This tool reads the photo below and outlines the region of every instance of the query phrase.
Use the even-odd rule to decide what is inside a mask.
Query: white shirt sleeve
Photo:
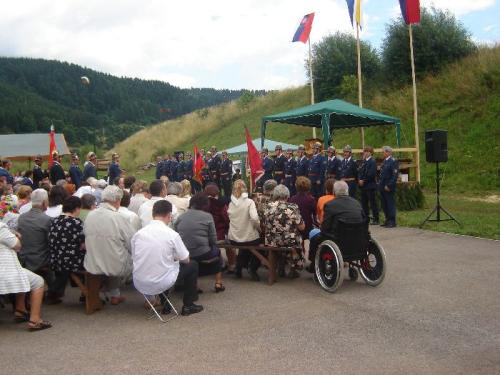
[[[6,246],[11,249],[17,244],[17,238],[8,228],[6,224],[0,223],[0,244],[2,244]]]
[[[176,233],[173,240],[175,249],[174,255],[174,259],[183,261],[189,257],[189,252],[183,242],[179,234]]]

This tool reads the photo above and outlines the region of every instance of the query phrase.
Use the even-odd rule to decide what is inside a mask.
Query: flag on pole
[[[245,127],[246,140],[247,144],[248,154],[247,158],[250,169],[252,186],[254,187],[256,182],[263,176],[264,172],[262,166],[262,162],[259,153],[254,145],[248,129]]]
[[[193,166],[193,179],[199,182],[200,183],[202,183],[203,179],[201,172],[204,166],[204,161],[202,156],[198,149],[197,145],[195,143],[193,153],[194,157]]]
[[[406,24],[415,24],[420,23],[420,7],[419,0],[399,0],[402,15]]]
[[[51,167],[53,163],[53,152],[56,151],[55,134],[55,130],[54,125],[51,125],[49,136],[49,150],[48,163],[49,167]]]
[[[353,27],[353,22],[354,22],[353,18],[354,12],[354,6],[355,0],[346,0],[348,8],[349,15],[350,17],[351,24]]]
[[[315,13],[311,13],[304,16],[293,38],[292,42],[296,42],[299,41],[305,43],[308,41],[310,32],[311,32],[312,25]]]
[[[361,27],[361,0],[356,0],[356,11],[355,16],[357,24]]]

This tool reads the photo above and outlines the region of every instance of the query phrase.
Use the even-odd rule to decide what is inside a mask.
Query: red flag
[[[193,179],[194,179],[200,183],[202,183],[203,179],[201,172],[204,166],[204,161],[202,156],[198,149],[197,145],[195,143],[193,154],[194,154],[193,171]]]
[[[53,152],[56,151],[55,134],[55,130],[53,125],[51,125],[49,137],[50,142],[49,143],[49,150],[48,163],[49,167],[51,167],[53,163]]]
[[[401,12],[406,24],[415,24],[420,23],[420,7],[419,0],[399,0],[400,4]]]
[[[252,141],[248,128],[245,127],[246,141],[247,142],[248,156],[247,156],[250,169],[251,175],[252,186],[254,187],[256,182],[260,178],[261,178],[264,173],[262,166],[262,162],[259,153],[256,148]]]

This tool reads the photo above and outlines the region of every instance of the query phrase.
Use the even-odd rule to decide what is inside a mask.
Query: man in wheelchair
[[[334,192],[335,198],[326,204],[324,210],[324,218],[321,226],[321,230],[317,229],[313,229],[310,233],[310,237],[309,259],[311,263],[307,269],[309,272],[314,273],[315,257],[318,246],[325,240],[334,240],[335,242],[339,220],[345,223],[359,224],[366,221],[366,217],[360,203],[355,199],[349,196],[349,191],[347,183],[343,181],[336,181],[334,185]]]
[[[324,212],[324,219],[321,226],[321,230],[316,229],[316,234],[311,231],[309,257],[311,264],[307,269],[315,274],[315,278],[324,290],[333,293],[340,287],[344,278],[344,270],[347,265],[349,278],[354,281],[358,279],[358,270],[365,282],[371,286],[377,286],[383,281],[386,271],[385,251],[369,233],[367,219],[359,202],[348,195],[348,185],[343,181],[337,181],[334,185],[334,193],[336,198],[326,204]]]

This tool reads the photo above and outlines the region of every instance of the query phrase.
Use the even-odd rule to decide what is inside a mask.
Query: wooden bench
[[[258,246],[242,246],[241,249],[248,250],[259,259],[262,264],[268,268],[268,284],[271,285],[275,283],[277,279],[277,256],[276,252],[289,251],[293,251],[295,248],[281,247],[276,247],[264,246],[260,245]],[[219,248],[229,249],[240,248],[237,246],[224,241],[220,241],[216,243]],[[267,257],[259,252],[260,251],[267,251]]]
[[[102,286],[102,275],[96,275],[86,272],[85,275],[85,286],[87,291],[86,300],[86,314],[90,315],[96,311],[101,310],[103,306],[102,301],[100,297],[100,290]]]

